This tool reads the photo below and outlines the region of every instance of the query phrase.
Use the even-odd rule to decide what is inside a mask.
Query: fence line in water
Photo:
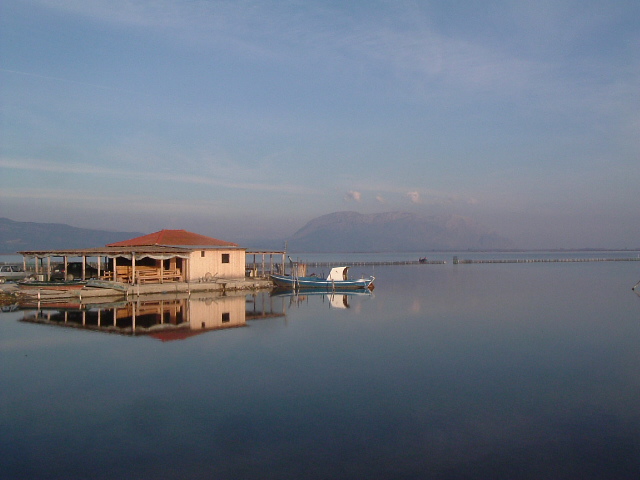
[[[302,262],[309,266],[320,267],[339,266],[343,265],[354,266],[367,266],[390,265],[413,265],[436,264],[446,264],[447,262],[443,260],[437,260],[435,261],[428,261],[424,262],[416,261],[360,261],[356,262],[350,261],[326,262]]]
[[[453,257],[453,264],[495,264],[518,263],[572,263],[595,262],[634,261],[640,261],[640,257],[612,258],[564,258],[560,259],[548,258],[522,259],[460,259]],[[345,265],[354,266],[375,266],[398,265],[440,265],[448,263],[444,260],[435,260],[423,261],[410,260],[406,261],[322,261],[312,262],[314,261],[300,262],[310,267],[328,267]],[[259,268],[260,264],[252,264],[248,263],[247,267],[254,266]]]
[[[458,260],[454,259],[454,263],[463,264],[490,263],[561,263],[604,262],[627,261],[640,261],[640,258],[634,257],[630,258],[575,258],[553,259],[462,259]]]

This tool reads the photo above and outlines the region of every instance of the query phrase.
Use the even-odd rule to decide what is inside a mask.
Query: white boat
[[[326,279],[314,275],[308,276],[282,275],[272,274],[271,279],[277,287],[281,287],[297,289],[321,289],[331,291],[331,290],[358,289],[372,289],[375,277],[371,276],[369,278],[349,279],[348,274],[349,266],[341,266],[339,267],[333,267]]]

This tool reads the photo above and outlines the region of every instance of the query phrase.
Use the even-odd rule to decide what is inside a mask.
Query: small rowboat
[[[75,290],[84,288],[87,282],[85,281],[22,281],[17,283],[21,289],[46,290],[61,290],[59,291]]]

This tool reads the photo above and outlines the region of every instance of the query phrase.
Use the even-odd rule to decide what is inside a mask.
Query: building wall
[[[193,251],[190,256],[189,263],[189,281],[194,282],[201,281],[208,277],[214,278],[231,279],[235,279],[244,278],[246,259],[245,249],[231,249],[218,248],[214,249],[206,249]],[[228,255],[229,263],[223,263],[223,255]]]

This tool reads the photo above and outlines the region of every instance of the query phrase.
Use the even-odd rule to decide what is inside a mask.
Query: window
[[[205,251],[203,251],[205,250],[201,251],[201,257],[205,257]]]
[[[222,263],[229,263],[230,261],[230,255],[227,253],[223,253],[222,256]]]
[[[230,320],[230,313],[222,313],[222,323],[228,323]]]

